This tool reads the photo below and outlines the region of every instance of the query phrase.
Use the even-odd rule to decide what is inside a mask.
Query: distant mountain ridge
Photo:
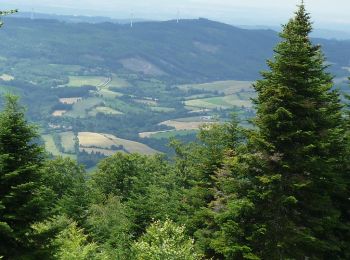
[[[26,12],[21,12],[14,15],[14,17],[19,18],[49,19],[63,21],[73,23],[102,23],[107,22],[121,24],[130,24],[132,19],[134,23],[149,21],[153,20],[140,18],[119,19],[102,16],[95,16],[73,15],[47,14],[46,13]],[[347,31],[343,30],[329,29],[319,28],[315,28],[311,35],[316,38],[330,39],[345,40],[350,40],[350,30]],[[279,26],[255,25],[243,25],[231,24],[234,26],[244,29],[271,29],[277,32],[281,29]],[[153,21],[157,21],[155,18]]]
[[[20,12],[16,14],[11,17],[19,18],[40,19],[55,20],[67,22],[72,23],[102,23],[107,22],[121,24],[129,24],[131,20],[132,19],[116,19],[108,17],[100,16],[94,16],[72,15],[67,15],[49,14],[45,13],[29,12]],[[140,22],[149,21],[146,19],[138,18],[134,18],[132,22]]]
[[[350,29],[349,31],[339,30],[335,30],[319,28],[315,28],[311,34],[312,37],[317,38],[329,39],[344,40],[350,40]],[[246,25],[238,25],[239,28],[246,29],[271,29],[277,32],[281,30],[281,28],[277,26],[266,26],[260,25],[256,26]]]
[[[276,33],[272,30],[248,30],[221,23],[203,19],[160,22],[140,22],[131,27],[127,24],[101,23],[92,24],[84,23],[69,23],[55,20],[6,18],[6,25],[0,32],[2,39],[0,43],[0,55],[5,57],[28,58],[36,60],[45,59],[52,63],[67,64],[78,64],[83,63],[92,67],[103,67],[112,70],[124,69],[137,73],[155,73],[159,76],[182,82],[202,82],[231,79],[244,80],[256,80],[259,76],[259,71],[266,69],[265,60],[272,56],[273,47],[279,39]],[[350,41],[341,41],[317,39],[313,41],[322,45],[329,61],[333,64],[332,69],[339,76],[345,76],[347,72],[341,68],[350,66]]]

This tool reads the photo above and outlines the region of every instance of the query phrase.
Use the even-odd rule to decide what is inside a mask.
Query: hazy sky
[[[187,18],[204,17],[221,21],[239,24],[248,24],[255,25],[260,24],[277,25],[285,22],[292,14],[300,0],[11,0],[7,1],[1,0],[3,8],[16,7],[24,11],[29,11],[33,9],[37,12],[46,12],[62,14],[92,15],[107,16],[118,18],[129,18],[132,12],[135,17],[152,19],[174,19],[179,11],[181,17]],[[316,25],[326,27],[343,26],[345,27],[350,25],[350,0],[305,0],[308,11],[311,12]]]

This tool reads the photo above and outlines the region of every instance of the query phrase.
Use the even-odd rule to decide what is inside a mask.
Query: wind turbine
[[[134,15],[135,14],[131,13],[130,26],[132,29],[133,27],[133,25]]]

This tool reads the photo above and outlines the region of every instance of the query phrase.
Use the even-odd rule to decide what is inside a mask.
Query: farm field
[[[48,152],[54,156],[70,157],[71,158],[75,160],[76,160],[77,156],[73,154],[71,154],[61,153],[57,147],[55,143],[52,135],[48,134],[47,135],[43,135],[42,137],[45,143],[45,147]]]
[[[0,77],[1,80],[6,81],[10,81],[16,79],[14,77],[8,74],[2,74]]]
[[[50,69],[55,69],[53,70],[61,71],[68,74],[72,74],[80,72],[80,71],[83,67],[79,65],[75,65],[59,64],[48,64]]]
[[[139,135],[141,138],[145,138],[162,139],[168,139],[174,137],[185,136],[190,134],[194,134],[198,132],[197,130],[178,130],[180,131],[174,130],[168,130],[170,131],[165,131],[147,132],[139,133]]]
[[[95,107],[103,104],[103,100],[99,98],[95,97],[90,97],[85,99],[84,99],[79,102],[75,103],[72,110],[67,112],[65,115],[66,116],[76,118],[80,117],[83,118],[88,116],[88,112],[94,108]]]
[[[124,150],[130,153],[139,153],[149,155],[157,153],[157,151],[141,143],[123,139],[117,137],[113,135],[101,133],[85,132],[79,132],[78,135],[79,140],[80,148],[98,148],[112,150],[116,147],[122,147],[124,148],[119,150]]]
[[[220,81],[208,83],[200,84],[191,84],[181,85],[177,87],[181,89],[187,91],[193,89],[202,91],[207,92],[216,92],[222,94],[229,95],[243,91],[253,91],[252,85],[252,81],[239,81],[232,80],[228,81]]]
[[[108,85],[109,87],[120,88],[124,88],[130,86],[129,82],[126,80],[119,77],[115,74],[113,74],[112,77],[112,79]]]
[[[207,98],[201,99],[197,99],[185,101],[185,105],[189,107],[195,108],[220,109],[229,109],[233,107],[241,107],[250,108],[252,107],[252,103],[248,98],[248,96],[253,96],[253,94],[249,95],[248,93],[244,98],[246,99],[242,99],[242,97],[237,94],[233,94],[235,95],[231,95],[220,97]]]
[[[93,86],[99,86],[108,80],[108,78],[107,77],[97,76],[69,76],[69,82],[67,85],[67,86],[74,87],[81,87],[86,85]]]
[[[151,107],[150,110],[156,112],[163,113],[167,113],[176,111],[176,109],[175,108],[165,107]]]
[[[205,124],[209,124],[214,122],[203,122],[198,121],[188,122],[184,122],[172,120],[166,120],[168,121],[161,122],[160,125],[164,125],[175,128],[177,130],[197,130],[202,126]]]
[[[89,116],[95,116],[99,113],[101,113],[107,115],[122,115],[123,113],[121,112],[116,110],[109,107],[101,106],[99,106],[94,108],[90,111],[88,113]]]
[[[138,103],[143,104],[150,106],[157,106],[157,101],[145,99],[134,99],[134,101]]]
[[[60,117],[64,115],[67,111],[68,110],[55,110],[52,114],[52,116],[56,117]]]
[[[65,104],[69,104],[71,105],[77,103],[77,102],[82,100],[82,97],[72,97],[70,98],[61,98],[59,99],[60,103]]]
[[[105,98],[109,98],[114,99],[117,97],[123,96],[123,94],[121,93],[109,90],[109,89],[104,88],[100,90],[97,93],[101,95]]]
[[[61,141],[61,143],[65,153],[75,153],[76,137],[73,132],[69,131],[70,132],[64,132],[59,134]]]

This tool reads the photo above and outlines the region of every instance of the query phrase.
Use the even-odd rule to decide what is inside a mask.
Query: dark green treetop
[[[43,149],[34,142],[37,137],[37,132],[35,128],[27,123],[24,116],[24,110],[18,103],[18,98],[9,94],[6,98],[6,102],[4,110],[0,114],[0,254],[6,257],[22,255],[29,245],[28,236],[31,230],[30,225],[41,218],[42,209],[41,211],[42,202],[38,195],[40,184],[40,173],[39,169],[42,163],[44,156]]]
[[[302,3],[292,19],[284,26],[280,36],[282,40],[276,47],[274,59],[268,61],[269,71],[262,72],[263,78],[254,85],[258,95],[255,101],[257,112],[255,122],[257,130],[251,131],[246,149],[229,161],[226,171],[230,171],[232,175],[227,179],[227,173],[221,173],[232,185],[225,184],[223,194],[230,194],[226,199],[226,209],[216,217],[221,226],[213,245],[228,258],[241,259],[300,259],[306,257],[314,259],[325,259],[341,255],[342,249],[335,233],[339,222],[339,211],[332,201],[336,189],[343,188],[339,174],[339,161],[344,153],[341,105],[338,92],[332,90],[332,77],[326,70],[325,59],[321,51],[321,47],[313,45],[309,37],[312,27],[309,15]]]

